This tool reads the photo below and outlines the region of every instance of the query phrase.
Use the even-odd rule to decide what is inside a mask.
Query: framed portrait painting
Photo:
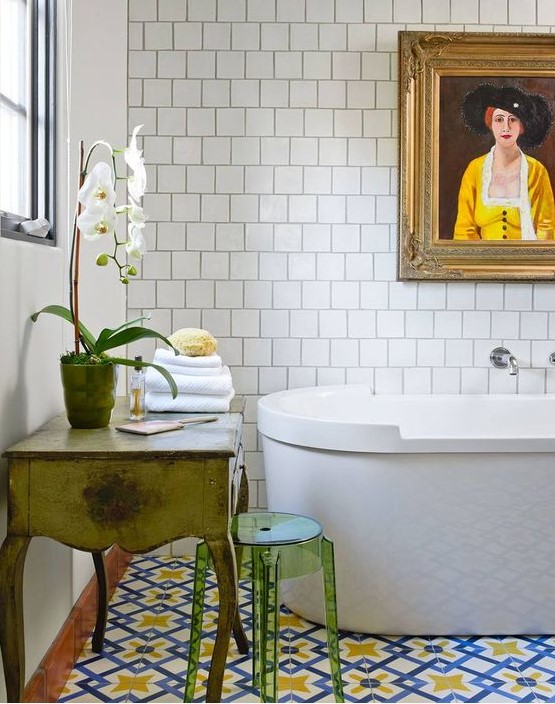
[[[399,32],[400,84],[400,138],[398,279],[405,280],[555,281],[555,35],[538,34],[444,33]]]

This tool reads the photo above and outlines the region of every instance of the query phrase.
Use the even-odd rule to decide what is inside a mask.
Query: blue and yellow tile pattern
[[[555,702],[555,636],[495,636],[465,637],[379,636],[342,632],[340,636],[341,658],[346,702]],[[60,698],[59,702],[181,702],[183,697],[192,592],[193,562],[181,559],[149,556],[134,559],[111,601],[104,651],[101,655],[91,652],[89,643],[81,655]],[[278,700],[285,702],[333,702],[324,628],[308,622],[283,608],[281,618],[281,657]],[[223,694],[224,702],[258,702],[258,696],[251,683],[251,657],[239,655],[233,643],[228,657]],[[207,672],[215,636],[217,595],[214,582],[210,582],[206,601],[215,608],[205,611],[203,643],[195,701],[204,701]],[[249,636],[251,625],[249,585],[242,583],[241,594],[242,619]]]

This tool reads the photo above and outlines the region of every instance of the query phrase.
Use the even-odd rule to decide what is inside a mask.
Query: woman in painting
[[[462,178],[458,200],[458,212],[454,230],[454,240],[554,240],[555,206],[549,175],[545,167],[537,160],[525,154],[521,150],[540,146],[552,126],[553,116],[548,103],[541,95],[528,93],[512,85],[495,86],[488,84],[480,84],[465,96],[462,106],[463,121],[469,129],[479,134],[491,133],[495,142],[489,152],[471,161]]]

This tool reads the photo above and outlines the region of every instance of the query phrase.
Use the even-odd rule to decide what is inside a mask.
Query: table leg
[[[25,559],[30,537],[8,536],[4,541],[0,550],[0,593],[2,597],[0,601],[0,646],[2,653],[8,702],[21,702],[25,681],[25,655],[23,609],[23,575]]]
[[[210,668],[207,686],[207,702],[220,702],[225,665],[238,600],[237,591],[237,574],[234,549],[231,537],[229,535],[224,539],[205,538],[211,554],[218,585],[219,599],[219,609],[217,633]]]
[[[104,553],[101,551],[93,551],[92,554],[97,580],[97,614],[95,627],[92,638],[92,648],[93,652],[100,653],[102,652],[108,613],[108,585]]]
[[[249,644],[240,616],[239,605],[237,604],[234,620],[233,631],[234,636],[238,649],[241,654],[248,654],[249,650]],[[240,467],[241,475],[239,492],[236,509],[236,513],[243,513],[248,511],[249,497],[249,488],[245,465],[243,463]],[[236,548],[236,554],[237,568],[240,573],[242,560],[242,548]]]

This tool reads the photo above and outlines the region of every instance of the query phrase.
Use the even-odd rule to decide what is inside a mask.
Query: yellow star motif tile
[[[171,614],[166,614],[166,615],[154,613],[141,614],[141,621],[137,624],[137,628],[151,628],[155,626],[157,628],[168,628],[171,617]]]
[[[517,641],[508,641],[502,642],[486,641],[486,643],[492,650],[491,654],[493,657],[507,655],[514,655],[523,656],[527,655],[519,648]]]
[[[156,581],[163,581],[170,580],[176,582],[181,582],[185,581],[185,570],[181,569],[161,568],[156,577]]]
[[[302,675],[298,676],[294,676],[288,677],[284,676],[280,676],[278,680],[279,685],[278,685],[281,690],[290,688],[292,693],[306,693],[310,692],[309,688],[306,685],[306,683],[309,675]],[[280,685],[283,679],[283,687]]]
[[[118,679],[118,684],[114,686],[111,690],[112,693],[123,691],[127,692],[131,691],[148,693],[149,691],[148,684],[154,675],[130,675],[132,676],[124,675],[116,675]]]
[[[391,694],[395,691],[389,685],[387,681],[390,679],[390,675],[385,672],[372,672],[372,675],[352,674],[348,674],[348,679],[356,684],[349,690],[354,694],[368,693],[371,689],[380,692],[381,695],[386,695]]]
[[[376,649],[376,643],[371,642],[361,643],[347,642],[345,645],[347,650],[346,657],[351,658],[367,657],[378,659],[380,656]]]
[[[538,671],[527,673],[524,677],[519,673],[517,674],[505,671],[503,674],[508,680],[514,681],[515,684],[510,688],[512,692],[517,693],[528,688],[536,689],[548,693],[552,693],[552,688],[546,683],[542,683],[541,680],[544,675]]]
[[[434,692],[438,692],[448,690],[463,692],[472,690],[462,682],[463,674],[459,674],[455,675],[428,675],[434,682]]]
[[[280,628],[290,628],[294,629],[298,628],[302,628],[304,622],[302,618],[291,612],[289,613],[280,613]]]

